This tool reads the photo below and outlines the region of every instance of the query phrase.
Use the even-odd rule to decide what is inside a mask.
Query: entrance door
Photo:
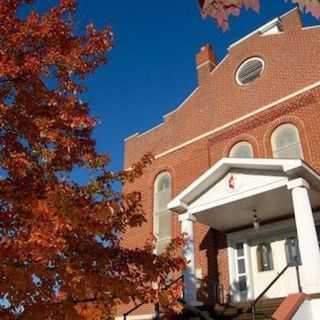
[[[248,300],[252,300],[258,297],[265,289],[277,276],[289,262],[292,264],[275,284],[269,289],[263,298],[271,298],[284,297],[291,293],[298,293],[298,285],[296,269],[293,263],[295,260],[296,251],[299,251],[297,244],[295,228],[291,221],[283,221],[276,224],[261,226],[257,232],[249,229],[230,234],[228,234],[228,245],[231,297],[234,302]],[[299,265],[300,274],[302,274],[301,269]]]
[[[250,257],[250,248],[246,242],[237,241],[230,243],[229,250],[230,258],[229,262],[231,265],[230,271],[231,289],[231,297],[234,302],[245,301],[249,300],[252,296],[251,278],[250,271],[251,262]]]
[[[235,252],[236,252],[235,258],[236,262],[236,269],[237,287],[239,298],[240,301],[247,300],[248,292],[248,281],[247,266],[248,262],[246,257],[244,243],[240,242],[236,244],[236,248]]]

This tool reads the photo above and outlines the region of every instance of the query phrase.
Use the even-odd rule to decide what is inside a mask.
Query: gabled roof
[[[168,209],[180,213],[187,211],[188,205],[205,192],[208,188],[216,183],[232,169],[242,169],[267,171],[265,170],[281,173],[291,179],[298,177],[301,177],[305,179],[312,185],[316,186],[317,189],[320,189],[320,175],[312,168],[302,160],[274,159],[261,159],[253,158],[249,159],[239,158],[223,158],[198,178],[188,187],[175,197],[168,205]]]

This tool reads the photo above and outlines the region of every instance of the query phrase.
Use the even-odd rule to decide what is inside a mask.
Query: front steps
[[[195,314],[192,309],[190,309],[186,306],[183,313],[174,319],[175,320],[235,320],[252,320],[252,316],[250,308],[250,303],[237,303],[232,305],[220,306],[222,305],[197,307],[201,314]],[[261,300],[256,306],[256,320],[272,320],[272,315],[279,306],[284,299],[285,298],[278,298],[276,299],[269,299]]]
[[[250,303],[239,303],[229,306],[215,306],[215,313],[216,319],[227,320],[252,320],[252,314],[250,308]],[[276,299],[269,299],[261,300],[256,306],[256,320],[267,320],[272,319],[272,315],[280,305],[285,298],[278,298]]]

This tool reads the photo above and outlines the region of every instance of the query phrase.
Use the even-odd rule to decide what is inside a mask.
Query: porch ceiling
[[[293,215],[293,209],[290,191],[285,187],[276,189],[250,197],[231,202],[223,205],[195,213],[194,214],[198,223],[202,223],[220,231],[226,231],[252,225],[255,213],[258,217],[261,223],[290,216]],[[311,202],[314,208],[320,208],[320,193],[312,189],[310,193]]]

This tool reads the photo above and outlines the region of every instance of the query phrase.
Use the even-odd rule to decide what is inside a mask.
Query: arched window
[[[229,153],[229,157],[236,158],[253,158],[253,149],[250,143],[246,142],[245,140],[234,145],[231,149]]]
[[[157,176],[154,185],[154,234],[157,240],[156,250],[159,255],[162,252],[171,240],[171,212],[167,209],[167,205],[171,199],[171,175],[167,172],[163,172]]]
[[[294,237],[286,239],[285,244],[285,248],[287,263],[291,265],[296,265],[296,263],[301,264],[300,252],[299,249],[298,240]]]
[[[301,144],[298,129],[294,125],[290,124],[283,124],[274,130],[271,139],[273,154],[274,158],[290,159],[303,158]]]
[[[270,243],[262,243],[264,244],[259,244],[257,248],[257,259],[258,271],[266,271],[273,270],[273,264],[272,249]]]

